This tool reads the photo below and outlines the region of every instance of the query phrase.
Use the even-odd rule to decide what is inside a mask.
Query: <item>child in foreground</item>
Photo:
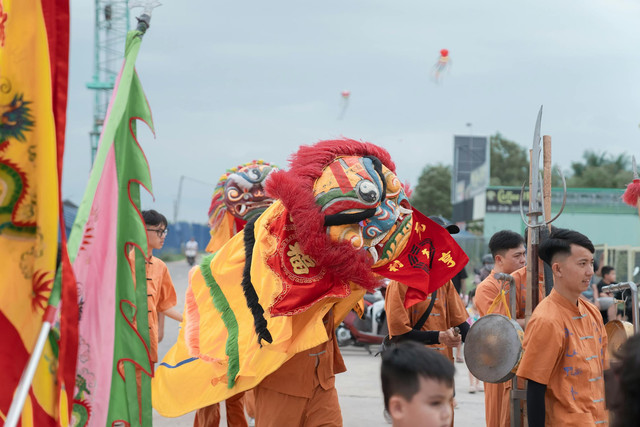
[[[405,341],[392,346],[382,354],[381,377],[386,414],[391,418],[393,427],[415,426],[434,427],[450,427],[452,419],[452,401],[454,393],[454,379],[455,369],[452,363],[439,353],[418,343],[410,341]]]

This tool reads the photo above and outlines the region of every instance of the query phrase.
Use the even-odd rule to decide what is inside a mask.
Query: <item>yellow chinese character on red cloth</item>
[[[289,250],[286,254],[289,256],[289,260],[293,268],[295,274],[309,274],[309,267],[314,267],[316,264],[314,260],[310,256],[303,253],[300,248],[298,241],[294,244],[289,246]]]
[[[430,258],[430,254],[429,250],[425,248],[426,249],[424,249],[420,252],[427,257],[428,260]]]
[[[426,226],[425,225],[418,222],[416,222],[414,226],[414,230],[418,233],[420,239],[421,237],[422,239],[421,233],[425,231],[426,230]]]
[[[401,268],[405,266],[398,260],[395,260],[388,266],[389,271],[394,272],[398,271],[400,267]]]
[[[454,267],[456,263],[455,262],[452,257],[450,253],[452,251],[447,251],[449,252],[443,252],[441,258],[438,260],[444,262],[449,268]]]

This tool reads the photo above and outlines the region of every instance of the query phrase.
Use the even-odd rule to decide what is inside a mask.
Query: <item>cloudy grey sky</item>
[[[143,198],[144,208],[156,208],[172,219],[180,176],[186,176],[178,219],[205,223],[214,183],[227,168],[258,158],[284,166],[288,157],[300,145],[343,135],[376,143],[390,151],[400,177],[415,183],[425,164],[452,163],[453,134],[491,135],[497,131],[526,147],[531,144],[537,110],[544,103],[542,133],[552,135],[554,162],[567,169],[586,149],[640,155],[640,3],[634,0],[539,0],[535,2],[448,0],[328,0],[321,2],[281,1],[164,0],[164,5],[156,9],[138,57],[137,69],[153,112],[157,138],[143,130],[140,138],[150,163],[155,199]],[[89,133],[92,121],[93,95],[84,87],[93,70],[93,1],[72,0],[70,85],[63,197],[80,203],[90,166]],[[441,48],[449,49],[453,67],[438,85],[429,76]],[[343,120],[339,120],[342,90],[352,91]]]

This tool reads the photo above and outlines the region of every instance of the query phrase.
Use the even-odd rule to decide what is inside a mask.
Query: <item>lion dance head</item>
[[[252,162],[246,163],[227,170],[220,178],[215,188],[209,210],[209,222],[211,239],[206,251],[215,252],[235,234],[243,229],[245,224],[250,220],[258,216],[273,203],[273,199],[266,195],[264,184],[271,173],[278,170],[277,166],[261,160],[253,160]]]

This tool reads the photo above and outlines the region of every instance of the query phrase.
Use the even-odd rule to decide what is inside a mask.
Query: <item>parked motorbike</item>
[[[353,345],[363,347],[371,354],[373,353],[369,346],[373,345],[376,351],[383,339],[388,333],[386,314],[384,307],[385,303],[383,295],[379,290],[372,294],[365,294],[364,299],[364,317],[360,318],[353,310],[348,314],[336,330],[336,334],[337,342],[339,346]]]

